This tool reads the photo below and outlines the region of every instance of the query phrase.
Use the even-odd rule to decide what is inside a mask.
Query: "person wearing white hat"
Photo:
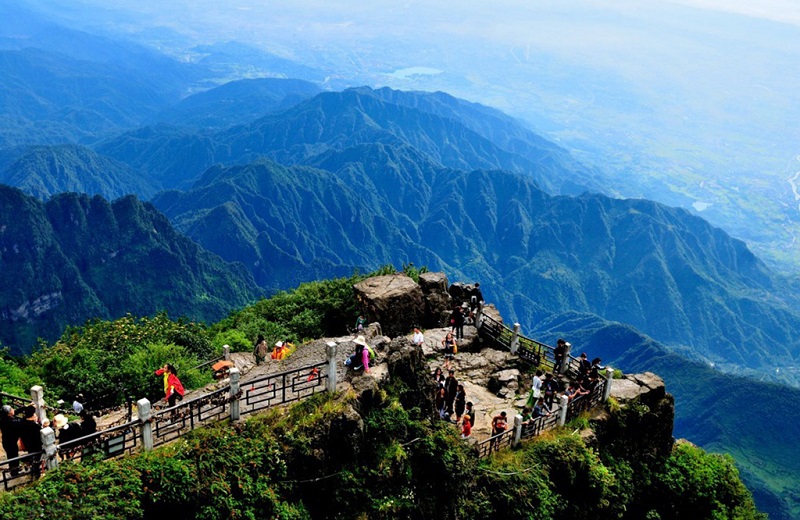
[[[62,414],[57,414],[54,418],[54,423],[59,432],[58,434],[59,444],[63,444],[78,438],[82,436],[80,424],[74,422],[69,424],[67,417]]]
[[[356,370],[363,368],[365,373],[370,373],[369,360],[369,347],[364,336],[360,334],[353,342],[356,346],[355,353],[346,360],[345,364]]]

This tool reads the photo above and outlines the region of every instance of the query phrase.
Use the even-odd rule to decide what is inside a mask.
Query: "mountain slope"
[[[165,186],[178,187],[200,175],[204,169],[218,162],[228,165],[265,157],[284,164],[301,164],[326,151],[339,151],[355,146],[374,143],[412,146],[442,166],[466,170],[499,168],[528,175],[549,192],[579,192],[595,182],[594,173],[578,164],[555,145],[535,152],[532,145],[528,151],[532,154],[530,158],[505,150],[471,128],[451,116],[385,100],[370,89],[361,88],[337,92],[325,92],[281,112],[215,133],[178,134],[168,128],[145,128],[103,141],[97,147],[98,151],[162,180]],[[171,157],[166,162],[160,159],[166,156]]]
[[[39,337],[52,340],[62,333],[66,325],[81,324],[91,318],[113,318],[129,313],[144,315],[165,310],[173,315],[203,320],[219,319],[227,312],[257,297],[260,292],[242,266],[223,262],[176,232],[164,216],[132,196],[110,203],[103,198],[69,193],[55,196],[44,204],[14,188],[0,185],[0,269],[6,273],[14,273],[14,283],[0,286],[0,340],[16,353],[28,351]]]
[[[576,309],[630,324],[665,343],[692,347],[696,352],[732,371],[741,365],[773,375],[775,367],[800,355],[800,316],[781,295],[780,281],[741,243],[689,213],[646,201],[611,199],[597,194],[552,197],[539,189],[527,175],[495,171],[464,172],[439,167],[429,156],[411,148],[375,143],[318,156],[313,164],[328,171],[296,167],[286,168],[264,161],[247,166],[211,168],[191,192],[162,194],[153,201],[184,232],[225,259],[244,261],[260,283],[272,287],[276,280],[324,274],[324,266],[375,268],[389,261],[398,265],[410,261],[481,280],[491,280],[491,296],[511,318],[527,327],[552,314]],[[791,382],[795,376],[783,374]]]
[[[112,159],[101,156],[90,149],[79,145],[59,145],[57,146],[34,146],[29,148],[4,170],[0,170],[0,182],[20,189],[32,196],[45,200],[51,196],[63,192],[75,192],[101,196],[108,199],[115,199],[127,194],[139,194],[150,198],[156,191],[155,186],[129,167]]]
[[[320,92],[320,88],[313,83],[292,79],[260,78],[232,81],[209,90],[187,97],[174,106],[165,110],[153,118],[150,123],[164,123],[176,126],[186,126],[202,128],[222,128],[257,119],[268,113],[286,109]]]
[[[707,364],[688,360],[627,325],[606,321],[594,315],[571,312],[553,316],[539,323],[539,329],[535,333],[539,339],[554,342],[557,337],[567,337],[578,348],[626,372],[651,371],[660,375],[675,398],[675,436],[686,438],[710,451],[728,453],[736,459],[744,481],[753,492],[760,509],[768,512],[773,519],[792,519],[800,513],[800,453],[794,447],[795,440],[800,433],[800,390],[722,373]]]

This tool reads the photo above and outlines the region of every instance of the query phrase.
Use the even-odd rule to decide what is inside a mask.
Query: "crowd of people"
[[[58,441],[61,445],[97,432],[97,425],[94,415],[86,409],[77,397],[73,404],[73,410],[80,419],[71,422],[65,414],[59,413],[54,416],[52,421],[45,415],[40,419],[37,413],[36,407],[32,404],[16,409],[10,405],[3,405],[0,414],[0,434],[2,438],[2,445],[8,459],[14,459],[24,454],[36,454],[42,451],[41,429],[48,427],[54,427]],[[38,457],[30,461],[32,472],[37,475],[41,472],[40,462],[42,458]],[[12,461],[9,465],[10,472],[12,477],[18,474],[20,470],[19,461]]]

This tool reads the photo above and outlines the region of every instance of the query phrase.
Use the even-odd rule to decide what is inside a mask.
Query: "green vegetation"
[[[177,442],[152,452],[116,460],[64,465],[25,490],[0,496],[0,506],[9,520],[35,518],[44,503],[58,510],[69,511],[70,518],[148,518],[156,514],[162,517],[219,519],[226,518],[445,518],[482,519],[495,517],[538,519],[591,519],[602,515],[625,519],[761,519],[730,458],[710,455],[693,446],[680,443],[661,457],[639,460],[634,452],[613,458],[603,447],[591,448],[567,430],[553,432],[523,444],[519,450],[504,450],[487,459],[476,460],[467,443],[459,439],[455,428],[440,421],[432,421],[418,408],[405,408],[399,403],[405,386],[396,382],[367,399],[349,393],[335,395],[321,394],[287,409],[273,409],[238,425],[222,424],[197,430]]]

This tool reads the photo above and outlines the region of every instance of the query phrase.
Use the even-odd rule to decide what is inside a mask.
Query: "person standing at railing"
[[[533,407],[542,395],[541,390],[543,382],[542,380],[543,372],[541,369],[537,369],[532,380],[532,385],[530,393],[526,405],[531,408]]]
[[[41,431],[42,428],[37,421],[36,410],[34,406],[29,406],[25,408],[25,420],[20,423],[20,439],[25,450],[30,454],[38,453],[42,451]],[[40,457],[35,457],[31,462],[31,470],[34,476],[40,475]]]
[[[155,371],[155,375],[159,376],[163,376],[165,396],[165,400],[169,403],[169,407],[174,407],[177,400],[182,400],[185,393],[184,387],[178,377],[176,368],[167,362],[162,368]]]
[[[588,355],[584,352],[579,356],[578,367],[578,379],[581,380],[589,376],[592,364],[588,359]]]
[[[506,431],[507,425],[507,415],[505,411],[502,411],[501,413],[493,417],[492,422],[492,437],[500,434]],[[493,440],[492,443],[492,449],[499,450],[499,440]]]
[[[566,351],[566,340],[559,338],[553,353],[554,355],[554,362],[553,373],[560,374],[563,369],[563,365],[565,357]]]
[[[0,416],[0,435],[2,435],[2,445],[8,459],[12,459],[19,456],[19,451],[18,442],[20,434],[21,420],[15,416],[15,410],[9,405],[2,406],[2,416]],[[14,476],[19,472],[19,461],[10,464],[11,475]]]
[[[543,398],[540,398],[537,402],[532,411],[531,419],[534,420],[540,417],[545,417],[551,415],[552,412],[545,402]]]
[[[546,403],[549,408],[552,408],[552,405],[557,393],[558,388],[558,384],[554,377],[552,373],[547,373],[543,382],[542,386],[544,398]]]

